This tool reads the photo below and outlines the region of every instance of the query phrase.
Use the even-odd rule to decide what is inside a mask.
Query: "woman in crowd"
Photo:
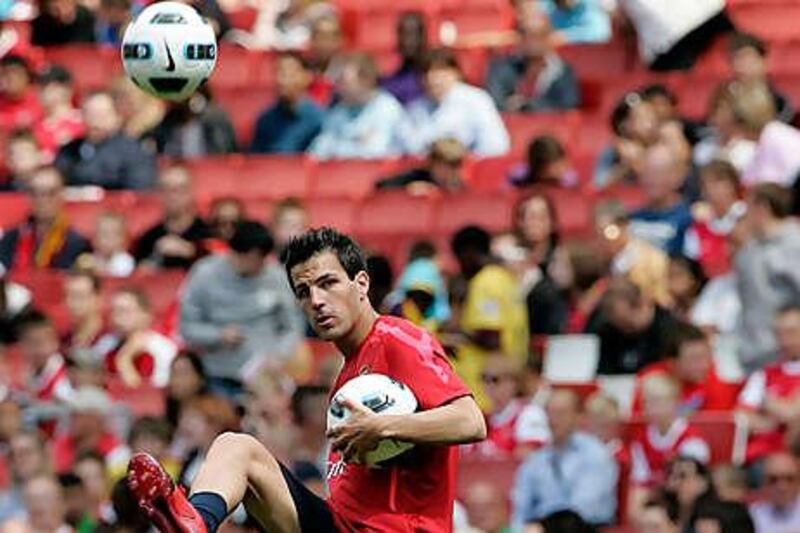
[[[193,352],[183,351],[173,361],[171,365],[166,398],[166,418],[172,426],[176,427],[183,407],[190,401],[207,393],[206,376],[200,356]]]

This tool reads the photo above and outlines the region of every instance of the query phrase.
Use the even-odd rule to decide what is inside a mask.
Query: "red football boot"
[[[145,453],[137,453],[131,458],[128,468],[128,484],[140,506],[161,533],[207,533],[207,529],[201,516],[195,508],[191,505],[183,491],[176,486],[173,481],[156,459]]]

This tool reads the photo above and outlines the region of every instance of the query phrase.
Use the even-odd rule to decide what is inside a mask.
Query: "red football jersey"
[[[638,485],[653,486],[663,482],[668,464],[673,459],[677,457],[689,457],[694,458],[706,464],[710,457],[710,451],[707,443],[685,418],[677,418],[665,434],[661,434],[655,426],[649,425],[641,427],[637,432],[631,444],[631,477],[633,482]]]
[[[330,491],[329,504],[334,514],[338,527],[344,531],[452,532],[452,516],[455,493],[458,448],[454,446],[417,446],[386,466],[375,468],[344,462],[338,451],[329,454],[327,475]],[[384,374],[408,386],[417,398],[420,410],[429,410],[471,393],[453,371],[440,344],[426,331],[403,319],[383,316],[378,319],[357,353],[347,358],[332,391],[332,396],[349,380],[366,373]]]

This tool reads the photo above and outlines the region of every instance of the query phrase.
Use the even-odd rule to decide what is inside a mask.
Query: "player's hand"
[[[376,448],[382,438],[385,417],[380,417],[362,404],[345,399],[339,403],[352,413],[347,421],[327,432],[327,436],[331,441],[332,450],[341,452],[345,462],[366,463],[366,454]]]
[[[223,328],[221,332],[221,340],[224,345],[231,347],[235,347],[242,343],[244,339],[244,335],[241,329],[236,325],[228,325]]]

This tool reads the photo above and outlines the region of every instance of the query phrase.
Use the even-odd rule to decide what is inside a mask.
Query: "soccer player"
[[[282,257],[294,294],[319,337],[333,342],[345,357],[344,365],[333,388],[333,395],[345,382],[364,373],[382,373],[409,386],[419,402],[420,410],[412,415],[376,415],[359,403],[343,402],[352,413],[347,422],[328,432],[332,449],[328,463],[329,498],[324,501],[307,489],[254,438],[243,434],[225,433],[217,437],[192,485],[188,499],[174,484],[156,461],[146,454],[134,455],[129,467],[129,483],[142,508],[162,533],[213,533],[229,513],[242,501],[250,514],[269,532],[314,533],[364,531],[451,531],[457,461],[457,444],[475,442],[486,437],[484,418],[466,386],[454,375],[441,346],[425,331],[402,319],[378,315],[367,298],[370,282],[363,253],[350,238],[328,227],[307,232],[291,241]],[[414,443],[416,447],[383,468],[370,468],[363,464],[364,455],[386,437]]]

